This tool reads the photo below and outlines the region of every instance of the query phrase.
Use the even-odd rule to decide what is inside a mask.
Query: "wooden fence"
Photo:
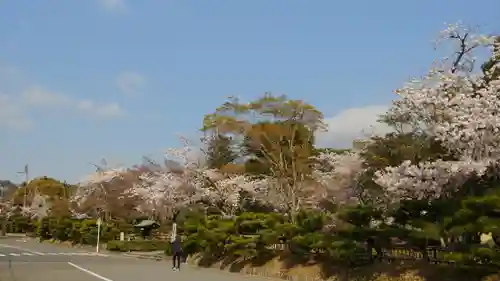
[[[426,261],[433,264],[454,264],[457,262],[449,257],[455,254],[461,255],[459,254],[461,253],[448,250],[441,247],[430,247],[426,248],[426,257],[422,250],[408,247],[408,246],[399,245],[389,248],[383,248],[379,254],[375,251],[357,254],[353,259],[358,265],[372,263],[376,261],[383,262],[406,261],[411,262]],[[477,260],[472,264],[476,266],[500,267],[500,264],[498,265],[492,263],[488,263],[484,261]],[[268,248],[280,251],[287,250],[287,244],[275,244],[268,247]],[[496,250],[494,251],[498,251],[498,256],[500,256],[500,251]]]

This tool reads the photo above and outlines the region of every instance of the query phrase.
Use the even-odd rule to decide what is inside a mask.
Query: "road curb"
[[[207,268],[198,266],[195,264],[189,263],[183,263],[188,267],[196,269],[207,269],[222,273],[222,274],[233,275],[237,275],[251,277],[257,277],[269,280],[293,280],[293,277],[283,273],[285,272],[280,272],[279,274],[267,272],[267,271],[263,272],[256,268],[251,268],[244,270],[240,272],[230,272],[226,270],[214,267],[209,267]],[[160,255],[145,255],[131,254],[123,253],[122,256],[133,258],[151,260],[159,261],[168,260],[169,258],[168,256]]]
[[[123,256],[135,258],[142,259],[154,260],[158,261],[165,260],[166,258],[166,257],[158,255],[145,255],[127,254],[122,254]]]
[[[25,233],[6,233],[6,236],[15,237],[24,237],[28,235]]]

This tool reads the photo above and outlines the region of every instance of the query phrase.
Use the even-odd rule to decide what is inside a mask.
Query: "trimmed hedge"
[[[19,215],[14,215],[8,220],[1,218],[3,224],[7,233],[30,233],[35,232],[36,228],[36,226],[33,221],[26,217]]]
[[[70,241],[74,244],[82,244],[95,245],[97,242],[97,221],[94,219],[85,219],[81,220],[64,217],[47,217],[40,220],[35,220],[19,215],[15,215],[8,219],[0,218],[0,222],[7,233],[23,233],[32,234],[32,236],[41,238],[39,240],[47,240]],[[134,229],[133,224],[119,220],[113,220],[105,222],[101,225],[100,240],[103,243],[117,239],[122,231],[127,233]]]
[[[97,223],[95,219],[78,220],[67,218],[54,218],[48,217],[34,223],[36,224],[37,235],[42,240],[54,239],[61,241],[70,241],[75,244],[82,244],[95,245],[97,242]],[[104,223],[101,227],[100,241],[105,242],[116,239],[118,237],[122,227],[118,224],[112,223]]]
[[[144,240],[122,241],[115,240],[107,242],[107,250],[112,251],[126,252],[139,251],[147,252],[150,251],[163,251],[168,254],[171,250],[169,241],[161,240]]]

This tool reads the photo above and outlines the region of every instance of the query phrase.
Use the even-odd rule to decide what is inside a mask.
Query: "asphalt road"
[[[207,281],[241,281],[264,280],[264,279],[223,272],[215,269],[200,269],[183,265],[180,272],[172,272],[170,262],[160,261],[143,260],[111,254],[96,254],[81,250],[48,244],[41,244],[36,241],[30,240],[24,241],[19,238],[1,238],[0,243],[0,281],[109,281],[163,281],[167,280],[184,281],[202,280]]]

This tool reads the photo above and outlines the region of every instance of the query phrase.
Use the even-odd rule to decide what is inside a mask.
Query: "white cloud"
[[[44,110],[49,110],[53,113],[58,113],[62,110],[69,111],[79,110],[89,116],[104,118],[120,117],[126,114],[119,104],[115,103],[100,104],[90,100],[84,101],[75,100],[68,96],[50,91],[40,86],[34,86],[26,89],[19,94],[2,94],[0,91],[0,128],[5,128],[18,131],[22,131],[27,130],[34,126],[34,122],[30,116],[33,109]]]
[[[116,78],[115,83],[116,87],[124,94],[130,96],[136,95],[141,92],[144,88],[146,84],[146,80],[141,74],[134,72],[126,72],[121,74]]]
[[[96,104],[92,101],[88,100],[85,100],[77,102],[76,106],[79,110],[91,115],[99,117],[117,117],[125,115],[124,111],[118,103],[112,103],[101,105]]]
[[[55,108],[78,109],[85,112],[88,115],[99,117],[115,117],[124,115],[124,112],[118,103],[99,104],[91,100],[75,100],[68,96],[50,91],[40,86],[33,86],[22,92],[20,104],[30,108]]]
[[[99,5],[103,8],[107,10],[114,11],[122,11],[126,9],[126,5],[125,0],[98,0]]]
[[[106,103],[101,103],[91,100],[84,101],[75,98],[63,93],[54,92],[47,88],[37,85],[32,85],[30,81],[27,81],[20,71],[15,68],[5,66],[0,64],[0,128],[12,130],[26,130],[34,126],[36,122],[31,117],[35,111],[42,116],[48,112],[56,114],[64,114],[81,112],[88,116],[107,118],[117,117],[125,115],[123,108],[118,104],[114,102]]]
[[[358,108],[350,108],[342,111],[333,117],[325,118],[325,122],[328,126],[328,132],[319,132],[316,136],[316,142],[319,146],[324,147],[344,148],[351,147],[354,140],[359,139],[366,138],[367,135],[378,134],[384,134],[390,132],[391,128],[386,125],[377,122],[379,116],[387,111],[388,106],[382,105],[374,105]]]
[[[4,127],[15,130],[19,131],[23,131],[28,129],[32,127],[33,123],[31,119],[27,115],[23,108],[18,105],[11,97],[5,94],[0,94],[0,127]]]
[[[80,110],[87,111],[92,110],[94,107],[94,103],[92,101],[86,100],[82,100],[84,101],[79,101],[77,104],[77,108]]]
[[[33,106],[46,107],[50,107],[65,106],[70,104],[71,102],[70,98],[64,95],[49,91],[39,86],[35,86],[30,88],[29,88],[22,93],[22,102],[28,105]]]
[[[96,115],[104,117],[116,117],[125,115],[124,111],[119,104],[115,103],[111,103],[103,105],[102,105],[96,109]]]

